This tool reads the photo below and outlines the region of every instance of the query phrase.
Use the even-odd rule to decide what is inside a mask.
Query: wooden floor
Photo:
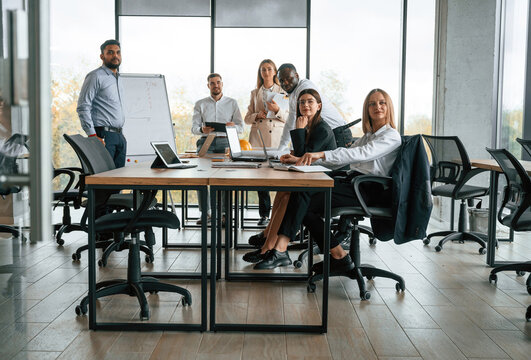
[[[78,263],[71,260],[72,251],[86,242],[86,234],[72,233],[65,236],[66,244],[59,248],[51,238],[33,245],[3,235],[0,239],[0,359],[256,359],[531,359],[531,322],[526,322],[524,316],[526,308],[531,302],[525,287],[526,277],[517,277],[515,273],[500,274],[497,285],[489,284],[485,255],[478,255],[478,245],[450,243],[439,253],[434,252],[434,244],[425,247],[420,240],[401,245],[380,242],[370,247],[365,237],[362,241],[362,261],[397,272],[406,279],[406,293],[396,293],[394,281],[377,278],[367,283],[372,296],[369,301],[361,301],[356,283],[346,278],[332,278],[330,284],[328,333],[324,335],[293,334],[142,332],[89,332],[86,316],[76,316],[74,309],[87,290],[87,253]],[[305,283],[227,282],[220,280],[217,287],[217,314],[220,322],[277,323],[320,323],[321,288],[319,283],[315,294],[307,294]],[[182,307],[179,295],[164,293],[148,296],[152,322],[199,322],[200,297],[198,281],[181,281],[173,283],[189,288],[193,295],[193,306]],[[158,241],[154,265],[142,262],[144,270],[196,270],[200,264],[198,250],[162,250]],[[139,309],[135,298],[120,295],[102,299],[98,304],[98,321],[138,321]],[[518,260],[531,260],[530,234],[517,234],[514,244],[501,243],[497,259]],[[98,270],[98,280],[126,276],[126,251],[112,254],[108,266]],[[196,230],[170,231],[170,241],[198,242],[200,233]],[[251,271],[252,267],[240,260],[243,251],[233,254],[232,270],[237,271]],[[246,240],[253,231],[244,231],[241,238]],[[292,266],[281,271],[296,271]],[[441,224],[430,224],[432,230]]]

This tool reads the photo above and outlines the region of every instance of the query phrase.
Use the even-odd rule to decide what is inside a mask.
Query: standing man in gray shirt
[[[112,157],[117,168],[125,166],[127,143],[122,131],[125,121],[123,106],[123,84],[118,72],[121,61],[121,54],[120,43],[116,40],[107,40],[100,47],[101,52],[100,57],[103,62],[102,66],[90,72],[86,77],[82,86],[78,100],[77,111],[83,129],[89,137],[95,136],[104,144]]]
[[[321,118],[333,129],[346,124],[344,119],[335,107],[325,95],[317,87],[314,83],[306,79],[300,79],[298,74],[294,65],[289,63],[283,63],[278,69],[278,76],[282,89],[289,94],[289,113],[288,118],[285,124],[279,146],[279,150],[288,149],[290,141],[290,131],[295,128],[295,124],[297,109],[297,101],[299,94],[302,90],[311,88],[317,91],[320,95],[322,101]]]

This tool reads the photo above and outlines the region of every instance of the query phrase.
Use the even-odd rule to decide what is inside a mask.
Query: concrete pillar
[[[490,157],[484,147],[494,147],[496,110],[498,100],[497,96],[498,42],[499,5],[497,0],[439,0],[438,37],[438,53],[436,66],[437,72],[434,135],[457,135],[463,143],[471,159],[486,158]],[[449,220],[449,200],[445,199],[441,204],[441,199],[435,199],[434,216]],[[484,186],[488,186],[488,175],[482,176],[472,183]],[[458,214],[458,207],[456,203],[456,222]]]

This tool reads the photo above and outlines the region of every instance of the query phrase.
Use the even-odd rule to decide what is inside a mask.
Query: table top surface
[[[303,173],[292,171],[281,171],[270,168],[264,163],[261,168],[212,168],[210,158],[191,158],[189,164],[197,164],[196,168],[182,169],[152,169],[150,162],[139,163],[90,176],[85,179],[87,185],[155,185],[168,186],[191,185],[244,186],[304,187],[333,187],[334,183],[332,179],[324,173]]]
[[[195,164],[199,166],[187,169],[151,169],[151,162],[144,162],[108,171],[87,177],[85,181],[87,185],[161,185],[165,186],[180,185],[208,185],[209,177],[217,170],[210,167],[210,159],[190,159],[190,164]]]
[[[502,172],[502,170],[498,163],[493,159],[473,159],[470,164],[474,167],[501,172]],[[529,175],[531,175],[531,161],[528,161],[520,160],[520,162]]]
[[[293,187],[334,187],[334,180],[323,172],[309,173],[305,173],[293,171],[287,171],[275,170],[267,166],[256,169],[241,169],[221,168],[209,179],[209,185],[218,186],[256,186]]]

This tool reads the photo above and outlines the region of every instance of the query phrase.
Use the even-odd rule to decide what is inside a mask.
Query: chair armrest
[[[361,184],[367,182],[378,183],[388,187],[392,187],[392,178],[388,177],[372,175],[361,175],[353,178],[351,181],[353,185],[355,194],[359,202],[361,207],[365,213],[367,217],[371,217],[372,215],[362,196],[359,188]]]
[[[54,178],[60,175],[68,175],[69,179],[67,184],[63,191],[63,195],[65,195],[71,188],[76,178],[75,172],[66,168],[61,168],[59,169],[54,169],[53,176]]]
[[[484,172],[488,171],[490,170],[478,168],[474,168],[466,173],[466,174],[456,186],[454,190],[454,196],[470,179]],[[490,190],[486,192],[488,195]]]

